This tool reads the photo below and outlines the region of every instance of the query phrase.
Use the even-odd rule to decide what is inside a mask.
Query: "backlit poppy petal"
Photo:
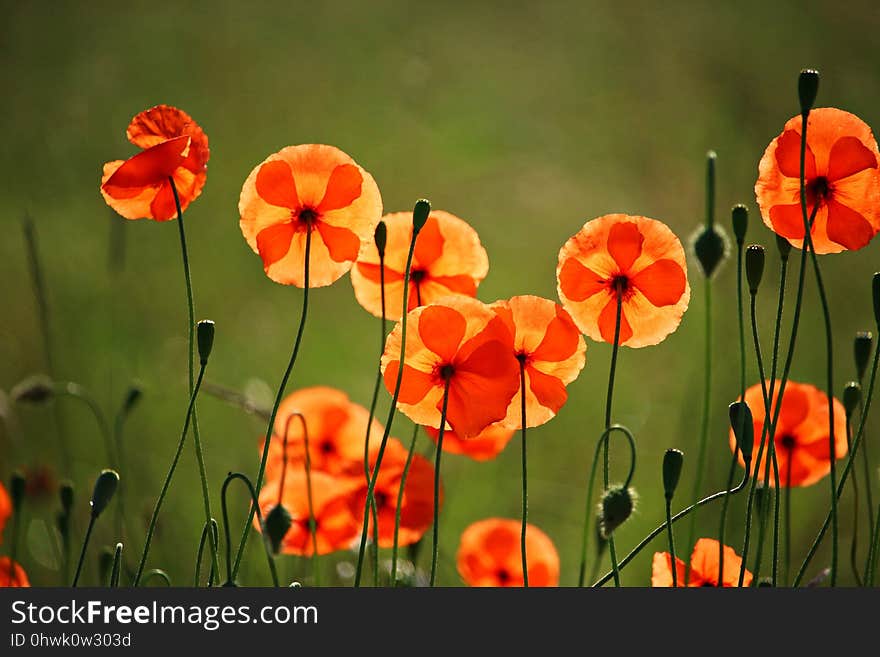
[[[12,505],[11,500],[7,492],[2,483],[0,483],[0,544],[2,544],[4,526],[12,514]]]
[[[830,150],[827,176],[828,180],[833,182],[855,174],[869,168],[878,168],[877,155],[864,145],[856,136],[844,136],[837,140]]]
[[[801,135],[799,130],[786,129],[779,138],[775,154],[776,159],[780,172],[785,176],[799,179],[800,173],[800,155]],[[805,177],[810,178],[816,176],[816,164],[814,155],[808,144],[805,154]]]
[[[417,404],[423,400],[429,391],[437,385],[433,376],[422,371],[405,364],[398,401],[402,404]],[[399,361],[391,361],[384,372],[384,382],[389,391],[393,391],[395,387],[399,369]]]
[[[769,215],[771,226],[776,233],[783,237],[793,240],[803,240],[805,233],[805,224],[803,218],[803,211],[800,203],[786,205],[775,205],[770,210]],[[808,213],[812,213],[812,207],[808,207]]]
[[[361,242],[357,235],[347,228],[334,226],[319,220],[316,224],[317,230],[321,236],[331,258],[336,262],[350,262],[356,259],[361,246]]]
[[[460,454],[468,457],[476,461],[487,461],[495,458],[507,445],[515,433],[514,429],[506,428],[499,423],[491,425],[472,438],[464,439],[450,429],[444,430],[443,449],[444,453]],[[439,429],[425,427],[425,431],[434,443],[438,441]]]
[[[259,167],[255,181],[257,194],[268,204],[291,209],[299,209],[299,199],[297,194],[296,183],[289,165],[283,160],[269,160]]]
[[[565,385],[556,377],[545,374],[534,368],[530,367],[527,371],[527,385],[539,403],[543,406],[551,410],[555,413],[562,407],[567,399],[567,394]]]
[[[655,553],[653,557],[651,586],[657,588],[668,588],[673,586],[671,555],[670,553],[665,552],[663,553]],[[686,565],[678,556],[675,561],[677,582],[679,586],[683,586],[686,578]]]
[[[420,231],[416,241],[414,253],[414,260],[419,268],[428,268],[442,255],[444,247],[445,240],[440,230],[439,223],[436,215],[430,216]]]
[[[556,307],[557,316],[550,321],[545,330],[544,336],[539,344],[531,354],[533,359],[544,361],[562,361],[571,357],[583,344],[582,338],[578,334],[577,329],[567,312],[560,307]]]
[[[9,556],[2,556],[0,559],[0,587],[23,588],[31,586],[26,573],[19,563],[13,562]]]
[[[358,167],[352,164],[342,164],[335,167],[330,175],[324,196],[317,207],[318,212],[328,212],[348,207],[360,196],[363,178]]]
[[[418,328],[419,335],[425,346],[444,360],[451,361],[459,347],[467,327],[467,323],[464,317],[457,311],[448,307],[438,305],[427,307],[420,317]]]
[[[687,283],[685,273],[677,263],[668,259],[661,259],[648,266],[633,277],[632,284],[656,306],[667,306],[676,304],[684,293]]]
[[[101,193],[106,203],[115,211],[123,217],[130,220],[135,220],[151,216],[150,207],[153,199],[158,192],[159,186],[154,186],[138,188],[113,188],[113,197],[108,193],[104,186],[106,182],[118,168],[124,164],[122,159],[104,164],[102,178]]]
[[[265,269],[269,267],[280,260],[287,254],[290,249],[295,230],[293,224],[289,223],[271,225],[263,230],[257,235],[257,243],[259,254],[263,261]]]
[[[159,187],[158,191],[150,204],[150,211],[153,218],[158,221],[166,221],[176,217],[176,205],[173,192],[170,183],[166,182]]]
[[[450,425],[461,437],[466,439],[478,435],[485,427],[505,417],[511,399],[518,387],[518,380],[511,377],[518,372],[509,345],[497,340],[493,340],[484,343],[472,351],[466,359],[455,364],[456,370],[455,376],[449,387],[449,398],[447,419]],[[473,395],[475,391],[479,391],[482,401],[476,404]]]
[[[520,541],[521,521],[496,518],[489,518],[472,524],[462,533],[456,559],[459,573],[464,581],[471,586],[496,587],[522,587],[524,582]],[[526,526],[526,547],[529,584],[533,587],[558,586],[560,565],[558,553],[549,537],[532,524]]]
[[[189,137],[184,136],[168,140],[139,153],[128,160],[116,170],[104,184],[104,189],[112,196],[116,188],[136,188],[157,185],[165,181],[184,160],[188,152],[190,141]]]
[[[617,314],[618,302],[612,298],[605,306],[598,319],[599,330],[602,338],[605,342],[613,343],[615,338],[615,333],[617,329]],[[620,345],[624,343],[633,335],[632,329],[627,319],[625,310],[621,307],[620,318],[620,324],[618,341]]]
[[[583,265],[574,258],[569,258],[562,266],[559,276],[560,289],[564,292],[566,297],[574,301],[583,301],[592,296],[607,289],[607,280]]]
[[[183,135],[191,138],[189,153],[182,166],[202,178],[203,185],[206,166],[209,156],[208,138],[196,122],[184,111],[168,105],[158,105],[136,115],[130,122],[126,133],[130,142],[143,149],[147,149],[169,139]]]
[[[619,222],[614,224],[609,231],[607,245],[608,251],[614,259],[621,270],[630,270],[637,258],[641,255],[644,238],[637,225],[629,222]]]
[[[859,213],[832,198],[827,203],[827,235],[830,240],[839,244],[850,250],[858,250],[867,245],[873,238],[875,231],[867,220]]]
[[[701,584],[713,584],[718,587],[719,579],[723,587],[733,587],[738,585],[740,571],[742,566],[742,560],[730,546],[723,546],[724,554],[724,571],[719,575],[719,542],[713,539],[701,538],[696,543],[691,558],[691,572]],[[747,570],[744,575],[743,586],[749,586],[753,576]]]

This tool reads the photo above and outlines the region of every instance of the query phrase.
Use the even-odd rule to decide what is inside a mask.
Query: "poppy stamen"
[[[296,212],[296,219],[301,222],[307,226],[311,226],[318,218],[318,214],[313,208],[305,207]]]
[[[411,269],[410,275],[410,279],[414,284],[419,285],[427,276],[427,271],[422,269]]]
[[[827,200],[831,195],[833,190],[830,181],[824,176],[819,176],[807,183],[807,194],[808,200],[811,205],[815,204],[816,202],[821,203]]]
[[[455,372],[454,366],[450,363],[447,363],[440,366],[437,370],[437,374],[442,381],[447,381],[451,379]]]
[[[794,437],[790,435],[783,435],[779,440],[780,445],[789,452],[793,450],[796,445],[796,442]]]
[[[625,298],[630,290],[630,282],[629,277],[624,274],[617,274],[609,282],[609,287],[616,296]]]

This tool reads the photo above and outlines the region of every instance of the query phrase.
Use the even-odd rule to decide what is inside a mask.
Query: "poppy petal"
[[[674,261],[670,259],[660,259],[648,266],[632,278],[632,284],[647,297],[652,304],[658,307],[676,304],[684,293],[686,285],[686,277],[681,267]]]
[[[529,388],[541,405],[552,410],[555,414],[565,403],[567,399],[567,392],[565,387],[559,378],[543,373],[533,367],[527,367],[528,385]]]
[[[358,167],[352,164],[340,164],[335,167],[330,175],[324,196],[317,208],[317,212],[328,212],[347,207],[357,199],[361,194],[363,178]]]
[[[800,155],[801,137],[800,133],[794,130],[785,130],[778,140],[775,155],[780,172],[786,177],[795,178],[800,178]],[[816,177],[816,165],[814,155],[808,144],[805,154],[805,179]]]
[[[827,177],[829,181],[836,181],[855,174],[869,168],[876,168],[878,164],[874,153],[863,144],[856,136],[843,136],[835,142],[830,151]]]
[[[398,399],[398,403],[414,405],[420,402],[435,385],[434,378],[429,374],[405,364],[403,370],[403,375]],[[395,390],[399,367],[399,361],[391,361],[384,372],[384,380],[387,389],[391,391]]]
[[[172,188],[169,182],[165,182],[161,187],[152,201],[150,205],[151,214],[154,219],[158,221],[165,221],[176,217],[176,205]]]
[[[426,268],[439,259],[443,252],[445,240],[440,230],[439,221],[434,217],[429,217],[417,236],[414,254],[414,261],[418,267]]]
[[[468,275],[457,275],[455,276],[429,276],[427,280],[428,285],[435,284],[445,287],[449,293],[461,294],[466,296],[475,297],[477,292],[477,287],[476,283],[472,277]],[[424,288],[422,291],[424,297]]]
[[[562,266],[559,276],[560,287],[566,298],[579,303],[607,288],[606,282],[600,275],[586,267],[574,258],[569,258]]]
[[[362,262],[358,262],[356,266],[360,274],[373,283],[380,284],[382,279],[380,265]],[[386,284],[392,282],[402,281],[405,276],[401,273],[393,270],[386,266],[384,269],[384,278]]]
[[[261,165],[258,171],[255,182],[257,194],[268,204],[291,209],[299,208],[299,202],[296,185],[290,166],[284,160],[271,160]]]
[[[467,323],[463,315],[454,309],[438,305],[426,307],[419,317],[418,330],[421,339],[426,347],[445,361],[452,361],[466,331]]]
[[[617,300],[613,295],[601,312],[598,321],[599,330],[603,340],[610,344],[614,342],[615,332],[617,320]],[[626,318],[625,309],[621,307],[620,319],[619,344],[623,344],[633,335],[632,330],[630,325]]]
[[[641,255],[644,238],[637,225],[630,222],[620,222],[611,227],[608,236],[607,248],[621,271],[628,272],[637,258]]]
[[[826,228],[828,238],[850,250],[857,250],[867,245],[873,237],[875,231],[867,220],[858,212],[838,202],[833,197],[827,201],[828,213]]]
[[[556,317],[551,320],[547,326],[544,336],[540,343],[532,353],[532,357],[536,360],[555,362],[563,361],[569,358],[577,350],[580,340],[580,335],[572,320],[564,310],[558,308]]]
[[[770,219],[774,231],[783,237],[790,239],[802,240],[805,234],[803,216],[800,203],[789,205],[776,205],[770,208]]]
[[[346,228],[334,226],[319,220],[316,224],[317,229],[327,248],[331,259],[337,262],[346,262],[356,260],[360,249],[361,243],[359,238],[350,230]]]
[[[284,258],[290,249],[295,230],[293,224],[288,222],[274,225],[266,228],[259,232],[257,236],[257,243],[258,251],[266,268]]]
[[[655,553],[652,562],[652,573],[651,586],[656,588],[673,587],[672,566],[672,561],[670,553],[663,553]],[[677,577],[676,581],[679,586],[683,586],[686,578],[686,567],[684,563],[680,558],[676,558],[675,562],[676,574]]]
[[[110,194],[113,187],[126,188],[134,188],[157,185],[167,179],[183,161],[188,153],[190,138],[186,136],[181,136],[161,143],[141,152],[129,159],[113,173],[103,186]]]

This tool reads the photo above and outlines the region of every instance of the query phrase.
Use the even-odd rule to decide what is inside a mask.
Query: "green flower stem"
[[[787,584],[789,580],[791,555],[791,478],[792,456],[790,448],[787,457],[787,464],[785,480],[784,507],[784,550],[783,573],[783,583]]]
[[[862,586],[863,582],[859,571],[858,556],[859,516],[859,489],[857,472],[853,472],[852,476],[853,502],[853,526],[849,553],[850,561],[850,566],[857,586]],[[848,453],[852,453],[851,448],[852,430],[850,413],[846,413],[846,433],[847,449]],[[870,537],[873,532],[869,532]]]
[[[200,584],[201,569],[204,547],[210,530],[215,536],[215,542],[219,541],[219,529],[216,521],[212,518],[210,523],[206,523],[203,528],[198,548],[194,576],[193,586],[197,588]],[[216,573],[212,568],[209,573],[208,586],[210,587],[214,585]]]
[[[608,385],[606,396],[605,421],[605,431],[609,429],[611,425],[612,400],[619,344],[622,310],[622,290],[617,290],[617,302],[614,338],[613,342]],[[609,554],[616,588],[620,586],[619,572],[617,562],[615,540],[612,532],[608,537]],[[603,475],[604,489],[607,490],[609,486],[609,451],[608,440],[606,439],[603,446]]]
[[[171,587],[172,583],[170,577],[167,572],[161,569],[156,568],[148,571],[144,574],[143,581],[144,584],[150,580],[157,577],[163,581],[166,586]]]
[[[442,443],[445,431],[446,419],[448,404],[450,380],[447,378],[445,382],[435,458],[434,481],[434,505],[432,543],[432,559],[429,586],[433,588],[436,578],[436,570],[438,558],[439,528],[439,501],[440,479],[440,470],[442,451]]]
[[[677,577],[676,558],[674,539],[674,533],[671,520],[671,498],[666,498],[665,501],[666,523],[668,538],[668,542],[672,567],[671,566],[673,585],[674,589],[678,587]]]
[[[524,589],[529,587],[528,577],[527,550],[526,546],[527,530],[528,508],[527,475],[527,450],[526,435],[527,431],[526,402],[526,389],[525,366],[524,360],[520,359],[520,377],[521,387],[520,391],[521,401],[521,449],[522,471],[522,511],[521,544],[521,553]]]
[[[174,199],[177,213],[177,221],[184,273],[188,312],[188,379],[190,396],[194,390],[194,338],[195,324],[194,305],[187,245],[186,240],[183,214],[177,190],[173,177],[168,177]],[[199,470],[205,513],[205,521],[210,522],[212,515],[206,469],[200,435],[197,413],[197,409],[193,406],[192,413],[192,430],[194,438],[194,445]],[[212,534],[210,538],[212,565],[215,569],[219,569],[218,554],[218,547]]]
[[[314,511],[312,479],[311,478],[311,462],[308,430],[305,417],[300,413],[295,413],[290,417],[298,417],[302,425],[303,430],[305,454],[304,464],[307,492],[308,516],[312,545],[312,561],[313,575],[315,586],[320,586],[320,573],[318,549],[317,534],[317,522]],[[283,495],[283,478],[286,474],[286,436],[285,438],[285,467],[282,476],[281,490]]]
[[[874,530],[866,566],[866,572],[865,581],[868,587],[874,587],[877,566],[878,555],[880,555],[880,505],[878,505],[876,519],[874,523]]]
[[[363,563],[369,525],[369,513],[371,506],[374,502],[374,491],[387,443],[391,430],[402,383],[405,360],[406,339],[409,295],[410,277],[414,250],[418,232],[414,228],[410,243],[407,256],[403,285],[403,291],[401,323],[401,345],[397,377],[386,424],[377,454],[376,461],[368,486],[364,512],[362,532],[360,541],[354,586],[359,588],[362,574]]]
[[[188,430],[193,413],[197,396],[204,376],[206,365],[201,365],[193,391],[191,395],[179,441],[173,458],[152,514],[151,520],[149,524],[141,559],[133,581],[133,586],[137,587],[143,575],[153,535],[161,508],[170,485],[184,446]]]
[[[74,382],[58,382],[53,385],[54,394],[68,396],[84,403],[89,409],[96,421],[104,441],[108,460],[111,468],[117,469],[117,460],[115,454],[113,443],[113,439],[108,422],[96,399],[84,386]]]
[[[112,589],[118,587],[119,583],[120,572],[122,557],[122,549],[123,545],[122,543],[118,543],[115,549],[114,556],[109,585]]]
[[[97,517],[91,514],[90,518],[85,536],[82,547],[74,578],[71,587],[76,588],[79,581],[87,550],[96,518]]]
[[[405,487],[408,474],[414,454],[417,437],[418,435],[419,425],[414,425],[413,432],[407,456],[402,473],[399,486],[395,510],[395,519],[392,552],[391,569],[392,587],[396,587],[397,583],[397,568],[399,548],[399,534],[401,514]]]
[[[309,226],[306,235],[304,258],[304,279],[302,309],[300,320],[290,358],[280,382],[269,418],[261,461],[256,482],[256,489],[259,490],[262,486],[270,447],[274,431],[275,419],[289,378],[295,364],[303,336],[308,310],[311,243],[313,228]],[[237,575],[252,526],[253,518],[257,510],[257,506],[252,506],[245,524],[236,555],[231,580]]]
[[[234,585],[234,572],[231,567],[231,550],[230,527],[228,518],[227,495],[228,488],[232,481],[239,480],[245,484],[251,499],[251,509],[256,513],[261,529],[262,541],[274,587],[280,587],[274,559],[267,539],[264,522],[255,488],[246,475],[238,472],[230,472],[225,479],[221,491],[221,500],[226,542],[227,581],[225,585]]]
[[[17,511],[13,513],[12,520],[11,545],[10,552],[10,565],[8,582],[8,586],[11,587],[14,579],[17,583],[18,578],[14,568],[17,561],[17,555],[20,531],[20,526],[22,504]]]

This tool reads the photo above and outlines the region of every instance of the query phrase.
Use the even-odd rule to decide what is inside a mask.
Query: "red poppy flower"
[[[401,508],[398,545],[415,544],[433,524],[433,496],[434,478],[433,465],[419,454],[414,454],[407,476]],[[378,546],[385,548],[392,547],[398,494],[408,451],[398,440],[392,439],[388,441],[374,489],[374,497],[377,506],[379,530],[378,535]],[[358,480],[361,485],[358,494],[354,496],[353,510],[358,513],[363,511],[366,500],[367,487],[362,475]],[[371,533],[373,533],[372,518],[370,513]],[[442,505],[442,485],[439,499]]]
[[[474,437],[467,439],[460,438],[454,431],[448,430],[444,432],[443,447],[443,453],[462,454],[476,461],[487,461],[495,458],[507,445],[515,433],[514,429],[507,428],[497,423],[489,426]],[[425,431],[432,441],[438,442],[439,430],[434,428],[424,427]]]
[[[302,467],[305,455],[305,442],[302,422],[291,414],[300,412],[305,419],[308,431],[310,463],[312,469],[334,474],[363,474],[364,444],[369,413],[367,409],[351,401],[344,392],[328,387],[318,386],[298,390],[287,396],[280,404],[275,421],[275,436],[271,442],[265,476],[270,479],[280,476],[284,457],[284,432],[287,431],[287,456],[289,465]],[[371,428],[371,449],[376,450],[384,430],[380,422],[374,419]]]
[[[287,147],[271,155],[251,172],[242,188],[239,204],[241,230],[250,247],[261,256],[266,274],[277,283],[304,286],[305,249],[307,234],[311,231],[309,270],[311,288],[330,285],[348,271],[358,256],[363,240],[372,239],[373,231],[382,214],[382,202],[378,187],[372,177],[349,156],[333,146],[308,144]]]
[[[127,220],[144,218],[164,221],[176,218],[177,210],[169,178],[173,178],[182,210],[200,195],[206,180],[207,162],[209,158],[208,138],[196,122],[184,111],[168,105],[158,105],[135,116],[129,125],[126,133],[129,141],[144,150],[127,160],[117,160],[106,163],[103,168],[101,192],[108,205]]]
[[[450,294],[460,294],[471,297],[476,297],[477,288],[488,272],[488,257],[475,230],[462,219],[444,211],[432,211],[417,237],[411,269],[408,310],[430,303]],[[383,219],[387,227],[387,241],[384,260],[386,317],[395,321],[401,318],[403,287],[407,255],[412,235],[412,212],[387,214]],[[375,244],[371,243],[365,247],[351,273],[352,282],[357,300],[367,311],[381,318],[381,285],[379,255]]]
[[[679,240],[665,224],[649,218],[619,214],[604,215],[589,222],[561,248],[557,270],[558,293],[563,305],[582,332],[594,340],[612,343],[614,339],[618,298],[622,301],[619,343],[633,348],[657,344],[677,328],[690,300],[690,289],[687,281],[685,252]]]
[[[505,417],[509,404],[519,385],[519,365],[513,355],[512,337],[503,322],[488,305],[464,296],[451,296],[429,305],[418,308],[409,312],[405,362],[398,406],[414,423],[439,428],[445,388],[448,382],[447,422],[460,437],[469,438],[477,435],[489,425]],[[386,388],[393,393],[398,375],[402,325],[398,323],[387,339],[381,365]]]
[[[457,555],[457,563],[459,574],[468,585],[476,587],[522,587],[524,583],[521,550],[521,522],[517,520],[490,518],[471,524],[462,534]],[[527,566],[530,586],[549,587],[558,586],[560,566],[558,554],[550,538],[534,525],[528,524],[526,531]]]
[[[775,445],[781,486],[808,486],[817,482],[830,473],[829,447],[829,424],[827,394],[812,385],[787,381],[775,434]],[[753,416],[756,445],[760,437],[766,414],[761,385],[756,383],[745,392],[745,400]],[[832,401],[834,408],[836,457],[840,459],[847,454],[846,417],[844,406],[836,398]],[[781,381],[775,383],[772,408],[774,413],[778,402],[778,392]],[[763,473],[767,449],[760,463],[754,467],[754,471]],[[735,450],[736,442],[732,429],[730,435],[731,450]],[[769,483],[773,486],[774,480],[772,475]],[[741,466],[744,461],[740,455]],[[770,381],[766,384],[769,390]]]
[[[349,548],[360,533],[360,523],[352,511],[351,496],[355,489],[354,479],[336,477],[317,471],[311,471],[312,505],[316,524],[317,552],[322,555]],[[303,468],[289,468],[284,479],[282,504],[291,515],[292,524],[282,540],[281,553],[302,556],[313,555],[312,533],[310,529],[307,478]],[[266,482],[259,495],[260,507],[264,517],[279,502],[280,477]],[[259,520],[254,518],[254,526],[260,530]]]
[[[0,483],[0,544],[2,544],[3,531],[6,523],[12,514],[12,502],[2,483]]]
[[[534,296],[516,296],[507,301],[499,301],[491,306],[504,321],[513,337],[514,356],[525,367],[526,389],[526,414],[527,426],[534,427],[542,424],[553,418],[567,399],[566,386],[577,377],[584,365],[586,346],[585,341],[569,315],[561,306],[549,300]],[[522,426],[521,392],[519,388],[508,408],[507,417],[501,422],[507,427],[518,429]]]
[[[880,229],[880,153],[870,127],[853,114],[834,108],[820,108],[809,112],[805,161],[805,182],[808,216],[818,206],[811,232],[813,246],[818,255],[859,249],[867,245]],[[802,248],[804,233],[804,223],[800,199],[800,151],[802,118],[797,115],[786,123],[783,133],[769,144],[759,164],[759,177],[754,187],[764,223],[796,247]]]
[[[21,565],[12,561],[9,557],[5,556],[0,557],[0,587],[9,587],[13,588],[18,587],[30,587],[30,583],[28,579],[27,575]]]
[[[691,558],[691,567],[687,587],[717,587],[719,580],[719,543],[716,539],[702,538],[696,542]],[[668,552],[654,554],[652,568],[652,587],[673,587],[671,556]],[[721,587],[734,587],[738,586],[742,560],[730,546],[724,546],[724,570],[721,579]],[[686,567],[682,559],[676,558],[676,579],[679,587],[685,587]],[[747,587],[752,583],[753,575],[747,569],[744,574],[743,585]]]

